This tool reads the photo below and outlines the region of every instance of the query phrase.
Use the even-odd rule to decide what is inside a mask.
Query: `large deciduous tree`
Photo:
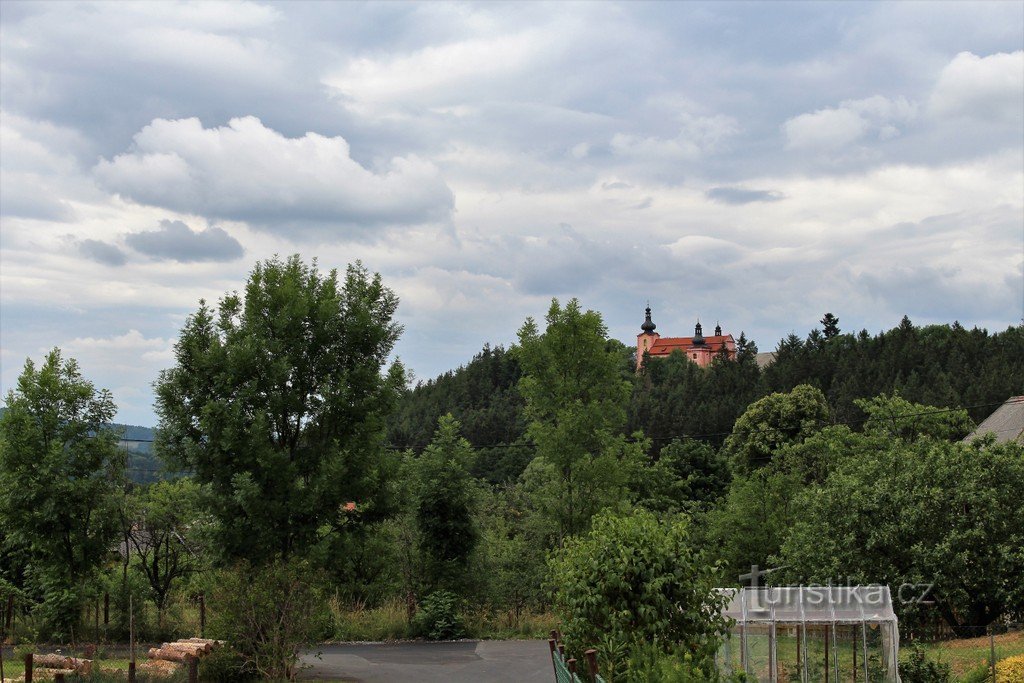
[[[23,575],[30,593],[42,597],[41,611],[54,636],[67,636],[77,621],[84,591],[110,550],[117,534],[117,493],[123,481],[124,461],[116,446],[118,436],[108,427],[117,410],[110,394],[83,378],[74,359],[63,359],[60,350],[53,349],[38,368],[30,359],[15,386],[5,397],[7,409],[0,418],[0,530],[4,545],[26,560]]]
[[[379,512],[380,466],[385,420],[405,382],[401,364],[385,365],[401,330],[393,318],[398,301],[394,293],[359,263],[348,267],[341,281],[336,270],[325,274],[294,256],[286,260],[272,259],[256,265],[242,294],[223,296],[215,310],[204,303],[187,321],[175,347],[176,367],[162,372],[157,383],[157,410],[160,420],[159,445],[174,463],[192,470],[197,481],[210,487],[214,514],[219,522],[219,544],[226,556],[259,562],[300,553],[321,538],[341,528],[345,516],[339,512],[349,500],[356,503],[367,521]]]
[[[822,486],[807,488],[798,498],[794,525],[782,548],[781,559],[794,581],[850,580],[856,582],[889,584],[901,599],[901,618],[914,618],[919,597],[934,601],[935,608],[957,633],[964,637],[978,635],[978,629],[1000,618],[1020,619],[1024,614],[1024,514],[1020,496],[1024,488],[1024,449],[1018,444],[994,445],[990,439],[965,444],[924,437],[911,443],[902,439],[890,441],[887,448],[868,448],[844,458]]]
[[[616,503],[625,496],[624,488],[646,444],[628,443],[623,434],[631,386],[621,373],[621,354],[607,343],[607,330],[598,312],[581,310],[578,300],[572,299],[563,307],[554,299],[546,317],[547,328],[543,333],[531,318],[518,330],[519,346],[517,353],[523,373],[519,386],[525,399],[529,435],[536,445],[537,456],[524,474],[524,482],[532,492],[534,505],[551,523],[559,544],[564,538],[585,530],[593,514],[607,505]]]

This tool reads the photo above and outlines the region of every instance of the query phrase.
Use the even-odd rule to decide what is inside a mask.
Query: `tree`
[[[824,338],[827,340],[837,336],[840,332],[839,323],[839,319],[828,311],[820,321],[823,326],[823,330]]]
[[[633,463],[641,457],[645,444],[628,443],[621,432],[625,424],[630,385],[622,376],[622,352],[606,343],[607,330],[598,312],[582,310],[574,298],[564,308],[554,299],[546,317],[547,326],[543,334],[531,317],[520,329],[517,355],[524,374],[518,385],[525,399],[529,434],[537,448],[537,456],[524,473],[524,480],[535,493],[534,504],[551,520],[559,545],[567,537],[583,531],[594,513],[625,498],[625,488]]]
[[[843,459],[822,486],[808,488],[797,498],[798,515],[782,549],[780,561],[790,567],[789,580],[821,582],[838,577],[854,582],[889,584],[897,593],[904,584],[913,585],[898,598],[918,598],[924,585],[932,587],[925,599],[935,601],[935,608],[961,638],[977,635],[977,629],[1001,618],[1020,619],[1024,614],[1024,589],[1019,580],[1024,571],[1024,507],[1020,503],[1020,492],[1024,490],[1024,448],[1017,444],[994,445],[991,439],[981,439],[970,444],[948,442],[926,437],[912,442],[890,439],[887,448]],[[922,614],[916,602],[900,601],[901,620],[912,622]]]
[[[585,535],[568,540],[564,548],[555,552],[549,563],[550,581],[555,591],[555,609],[560,617],[567,648],[578,656],[588,647],[598,647],[604,666],[620,671],[632,648],[651,642],[671,653],[680,645],[697,660],[712,657],[726,625],[719,613],[724,599],[714,589],[719,584],[718,569],[691,543],[689,518],[680,515],[661,521],[651,512],[639,509],[623,517],[607,510],[595,517],[592,529]]]
[[[459,433],[459,423],[449,414],[440,418],[434,440],[422,455],[411,463],[415,481],[415,516],[421,554],[426,572],[425,581],[428,591],[438,589],[456,590],[461,587],[471,556],[480,536],[473,520],[474,486],[469,470],[473,455],[470,445]]]
[[[234,293],[223,297],[215,310],[202,302],[198,311],[188,318],[175,347],[176,367],[162,372],[157,383],[158,447],[175,465],[193,471],[196,481],[210,488],[213,514],[219,523],[218,540],[225,556],[261,562],[305,551],[323,537],[341,532],[345,518],[341,511],[346,502],[356,501],[366,522],[384,514],[380,465],[385,421],[405,383],[402,367],[396,361],[385,373],[385,364],[401,330],[392,318],[398,303],[395,294],[359,263],[349,266],[341,283],[336,270],[324,275],[295,256],[283,261],[276,258],[258,264],[249,277],[243,298]]]
[[[732,432],[725,442],[723,452],[730,457],[737,471],[746,472],[766,465],[777,451],[787,444],[799,443],[822,428],[829,415],[828,403],[821,391],[809,385],[801,385],[786,393],[775,393],[760,399],[749,406],[736,422]]]
[[[926,437],[951,441],[961,439],[969,434],[975,426],[965,409],[941,409],[934,406],[924,405],[910,402],[895,393],[890,396],[882,394],[872,399],[861,399],[854,402],[869,416],[864,425],[864,433],[885,437],[913,441],[919,438]]]
[[[59,348],[49,352],[40,368],[28,359],[14,389],[5,398],[7,409],[0,418],[0,529],[6,533],[5,546],[22,550],[27,560],[25,572],[31,591],[42,596],[42,613],[54,635],[67,636],[77,621],[85,590],[110,550],[117,533],[117,494],[123,483],[124,461],[117,449],[117,435],[108,427],[117,411],[110,393],[83,379],[75,359],[63,359]]]
[[[163,617],[169,596],[177,583],[197,569],[206,550],[203,546],[202,535],[206,525],[201,506],[201,488],[188,477],[175,480],[154,483],[138,494],[128,496],[123,516],[126,537],[138,560],[137,566],[147,579],[158,611],[158,625],[163,626]]]

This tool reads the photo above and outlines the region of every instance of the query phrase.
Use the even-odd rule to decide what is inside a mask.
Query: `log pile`
[[[48,678],[61,674],[68,676],[76,675],[90,677],[92,670],[92,660],[76,658],[57,654],[34,654],[32,658],[33,667],[39,670],[40,677]]]
[[[165,642],[159,647],[149,649],[148,654],[149,659],[154,660],[173,662],[186,662],[193,657],[199,659],[205,656],[215,648],[221,645],[221,641],[199,638],[189,638],[171,642]]]

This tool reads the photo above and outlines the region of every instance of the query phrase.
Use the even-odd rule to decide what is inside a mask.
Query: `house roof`
[[[704,336],[704,344],[694,348],[693,337],[663,337],[656,340],[648,350],[649,355],[668,355],[675,350],[688,351],[695,348],[706,348],[713,352],[719,352],[724,346],[731,350],[735,350],[735,343],[732,335]]]
[[[967,442],[991,433],[995,435],[996,443],[1002,443],[1013,442],[1024,443],[1024,396],[1013,396],[1008,399],[963,440]]]

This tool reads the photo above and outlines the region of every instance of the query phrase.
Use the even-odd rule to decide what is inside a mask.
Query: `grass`
[[[388,641],[409,638],[409,627],[405,602],[399,599],[392,599],[375,608],[346,608],[333,599],[330,607],[335,622],[334,639],[340,641]],[[550,630],[558,625],[556,618],[549,613],[538,613],[526,610],[517,616],[508,611],[491,609],[487,607],[472,607],[462,613],[467,637],[482,639],[517,639],[546,637]]]
[[[990,656],[990,642],[988,636],[920,644],[930,659],[950,664],[955,676],[961,677],[982,666],[988,665]],[[994,636],[995,655],[996,661],[1015,655],[1024,655],[1024,630]]]

